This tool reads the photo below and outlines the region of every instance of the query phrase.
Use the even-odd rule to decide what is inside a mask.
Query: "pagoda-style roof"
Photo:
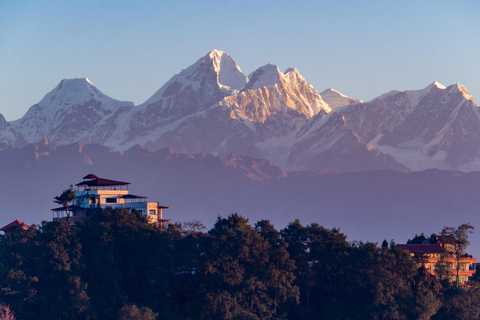
[[[93,174],[89,174],[82,178],[82,179],[86,180],[87,179],[93,179],[100,178]]]
[[[84,179],[90,179],[79,183],[75,185],[77,186],[96,187],[103,186],[114,186],[127,185],[131,184],[128,182],[119,181],[100,178],[90,174],[85,177],[97,177],[95,178],[85,178],[84,176]]]
[[[16,220],[12,222],[1,228],[0,227],[0,231],[7,231],[10,229],[20,227],[24,230],[28,230],[29,228],[30,227],[23,222],[22,222],[17,219]]]

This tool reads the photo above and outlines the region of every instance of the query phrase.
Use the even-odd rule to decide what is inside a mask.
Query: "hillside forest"
[[[62,220],[45,221],[10,239],[2,238],[0,245],[0,311],[4,319],[149,319],[329,319],[480,319],[480,283],[475,278],[466,286],[458,286],[431,275],[405,251],[398,249],[393,240],[382,244],[346,241],[348,237],[335,228],[327,229],[316,223],[303,225],[297,219],[279,231],[266,219],[253,224],[238,214],[218,218],[212,229],[208,230],[198,221],[181,224],[170,224],[166,227],[151,225],[139,212],[108,208],[97,212],[92,219],[73,226]]]

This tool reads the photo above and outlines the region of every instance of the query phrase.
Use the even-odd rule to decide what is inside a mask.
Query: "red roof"
[[[83,180],[87,179],[94,179],[99,178],[95,175],[93,174],[89,174],[87,175],[81,179],[85,179]]]
[[[22,222],[17,219],[16,220],[8,224],[0,229],[0,231],[8,231],[8,230],[17,226],[21,226],[22,229],[27,230],[29,229],[29,226]]]
[[[91,187],[106,186],[110,186],[127,185],[131,183],[125,182],[112,180],[100,178],[94,178],[94,179],[86,181],[76,184],[76,186],[87,186]]]
[[[414,253],[419,252],[430,254],[437,253],[442,253],[442,248],[440,244],[397,244],[396,246],[401,249],[409,251],[410,253]]]

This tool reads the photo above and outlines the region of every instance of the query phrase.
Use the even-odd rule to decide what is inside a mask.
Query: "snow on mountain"
[[[189,67],[173,77],[164,85],[150,98],[138,108],[143,109],[145,114],[154,114],[168,119],[176,118],[192,114],[206,109],[219,101],[225,96],[234,94],[244,87],[248,80],[231,56],[219,50],[213,50]]]
[[[330,107],[324,102],[318,93],[299,73],[296,69],[292,68],[288,69],[284,74],[279,71],[278,67],[269,64],[258,69],[250,75],[250,80],[245,87],[240,93],[225,98],[220,104],[230,107],[231,113],[231,117],[237,119],[244,119],[256,122],[264,122],[270,117],[277,114],[284,116],[296,114],[301,115],[306,118],[310,118],[320,112],[326,114],[331,111]]]
[[[6,120],[2,114],[0,114],[0,142],[1,144],[5,144],[11,146],[15,146],[20,147],[25,146],[26,142],[23,136],[14,129],[12,127]]]
[[[232,153],[240,155],[267,159],[287,170],[311,169],[315,170],[328,169],[347,171],[390,169],[404,171],[432,168],[462,170],[480,170],[480,112],[469,92],[459,84],[445,87],[436,81],[422,90],[392,91],[367,102],[351,98],[329,88],[320,94],[292,67],[283,73],[274,65],[268,64],[257,69],[247,78],[230,55],[218,50],[213,50],[193,64],[174,76],[144,103],[136,107],[132,103],[117,101],[103,94],[87,79],[65,79],[20,119],[8,123],[0,116],[0,143],[15,145],[35,142],[47,138],[61,145],[82,142],[103,144],[117,151],[124,151],[138,144],[154,151],[169,147],[184,153],[201,153],[226,156]]]
[[[28,143],[33,143],[46,137],[60,144],[67,144],[78,141],[91,141],[89,131],[95,126],[109,117],[121,108],[132,108],[134,103],[115,100],[107,96],[101,92],[86,78],[80,78],[78,79],[63,79],[58,86],[44,97],[39,103],[32,106],[22,118],[11,122],[14,129],[23,134]]]
[[[226,156],[231,153],[254,156],[267,159],[281,165],[288,155],[289,150],[295,141],[295,135],[311,116],[319,114],[323,117],[330,111],[329,107],[321,98],[317,91],[293,68],[287,70],[283,75],[276,66],[270,64],[256,70],[244,88],[236,94],[224,97],[221,101],[208,109],[183,118],[168,125],[169,130],[162,133],[158,139],[149,141],[143,144],[154,150],[168,146],[179,151],[189,153],[212,153],[216,155]]]
[[[471,96],[465,88],[458,84],[445,87],[438,82],[434,82],[422,90],[402,91],[393,91],[376,98],[369,102],[340,108],[335,111],[343,115],[351,128],[368,143],[370,147],[375,147],[384,153],[388,154],[410,169],[416,171],[432,168],[470,171],[473,167],[480,168],[480,113]]]
[[[350,128],[345,119],[340,113],[332,113],[325,118],[313,117],[299,135],[289,154],[287,161],[283,167],[287,170],[317,170],[330,169],[340,171],[358,171],[388,169],[400,171],[410,171],[402,165],[398,163],[390,156],[384,154],[374,147],[370,147]]]
[[[361,103],[364,101],[356,99],[347,96],[335,90],[336,89],[329,88],[320,93],[321,96],[324,101],[329,105],[332,110],[334,110],[339,107],[352,104]]]
[[[121,114],[114,122],[119,124],[105,144],[120,150],[125,150],[136,144],[147,145],[155,149],[156,140],[166,139],[162,135],[168,135],[191,117],[195,117],[203,114],[226,96],[237,93],[247,83],[248,79],[237,65],[232,57],[219,50],[213,50],[190,66],[174,76],[144,103],[133,109],[127,114]]]
[[[242,73],[231,57],[220,51],[214,50],[175,76],[146,102],[137,108],[132,109],[128,116],[122,116],[124,121],[119,127],[125,129],[116,131],[106,143],[120,150],[124,150],[136,144],[146,146],[151,150],[167,147],[186,153],[209,153],[225,156],[232,153],[266,158],[277,162],[280,152],[285,158],[285,142],[290,137],[303,126],[306,120],[319,112],[324,116],[331,110],[316,91],[293,67],[282,74],[276,66],[270,64],[260,68],[253,73],[250,82]]]
[[[244,90],[256,90],[260,88],[265,87],[275,86],[276,84],[280,84],[281,80],[280,81],[281,74],[277,66],[273,65],[271,63],[259,68],[252,73],[248,76],[249,82],[245,86]]]

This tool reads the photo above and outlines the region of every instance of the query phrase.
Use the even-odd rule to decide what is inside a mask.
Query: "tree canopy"
[[[232,214],[225,218],[219,217],[214,226],[208,231],[198,221],[184,224],[170,224],[167,229],[154,226],[139,212],[108,208],[97,212],[89,221],[73,226],[64,221],[43,222],[8,242],[0,241],[0,300],[21,319],[276,319],[478,319],[480,314],[480,289],[475,283],[465,288],[446,287],[413,260],[408,253],[395,247],[367,242],[349,242],[340,229],[329,229],[315,223],[303,225],[297,219],[279,231],[266,219],[251,225],[247,219],[237,214]]]

